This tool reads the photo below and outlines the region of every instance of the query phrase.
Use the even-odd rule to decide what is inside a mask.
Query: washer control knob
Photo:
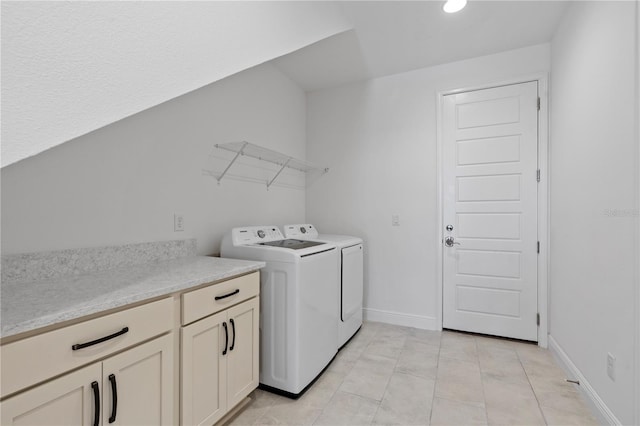
[[[300,232],[304,234],[307,232],[306,228],[304,227],[300,227]]]
[[[446,230],[450,232],[453,230],[453,225],[450,225],[450,224],[446,226]]]
[[[257,234],[259,238],[264,238],[266,234],[265,233],[263,230],[259,230],[258,229]]]

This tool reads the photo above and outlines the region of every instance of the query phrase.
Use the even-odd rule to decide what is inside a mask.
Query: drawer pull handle
[[[116,379],[114,374],[109,374],[108,378],[111,384],[112,394],[112,411],[111,415],[109,419],[109,423],[111,423],[115,422],[116,418],[117,410],[117,386]]]
[[[232,331],[233,335],[231,344],[229,350],[232,351],[233,351],[235,344],[235,338],[236,334],[235,329],[235,323],[233,319],[231,319],[229,320],[232,327]]]
[[[226,322],[223,322],[223,326],[225,334],[225,347],[222,353],[222,355],[226,355],[227,354],[228,342],[228,330]]]
[[[220,296],[215,296],[215,301],[227,298],[239,293],[240,291],[240,289],[237,289],[227,294]]]
[[[129,330],[128,326],[123,328],[123,329],[119,331],[108,336],[103,337],[89,342],[78,344],[72,345],[72,350],[77,350],[81,349],[101,343],[127,333]]]
[[[91,386],[93,390],[94,396],[94,419],[93,424],[94,426],[98,426],[99,425],[100,415],[100,400],[99,385],[97,381],[91,382]]]

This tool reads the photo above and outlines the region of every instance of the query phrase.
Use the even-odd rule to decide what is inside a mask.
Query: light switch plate
[[[174,214],[174,232],[177,232],[184,231],[184,216],[181,214]]]

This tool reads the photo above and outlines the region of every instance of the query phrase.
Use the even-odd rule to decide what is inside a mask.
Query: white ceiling
[[[542,43],[549,42],[568,4],[566,1],[491,1],[469,0],[467,7],[457,14],[445,14],[442,9],[443,1],[340,1],[336,2],[355,28],[351,31],[336,35],[275,60],[276,65],[307,91],[335,86],[354,81],[398,73],[416,69],[505,51]]]
[[[468,7],[456,15],[445,15],[440,0],[413,1],[228,1],[36,2],[2,1],[2,132],[1,165],[5,166],[245,69],[276,58],[275,64],[305,90],[312,90],[532,45],[549,41],[566,6],[566,1],[469,1]]]
[[[230,1],[89,1],[2,1],[2,73],[2,136],[1,163],[3,167],[188,92],[350,28],[350,24],[336,5],[330,2]]]

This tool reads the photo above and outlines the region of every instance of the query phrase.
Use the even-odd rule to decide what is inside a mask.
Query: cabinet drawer
[[[182,296],[182,325],[185,325],[212,314],[255,296],[259,294],[259,271],[251,274],[226,281],[184,294]]]
[[[101,317],[4,345],[0,347],[1,371],[1,393],[3,397],[19,390],[119,351],[172,329],[173,325],[173,303],[171,297]],[[98,340],[116,334],[120,335],[86,347],[73,349],[73,346]]]

